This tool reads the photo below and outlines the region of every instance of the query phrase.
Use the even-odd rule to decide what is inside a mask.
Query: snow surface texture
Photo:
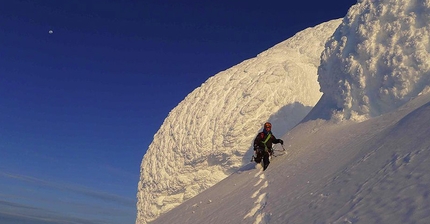
[[[140,180],[138,186],[137,218],[135,223],[145,223],[154,219],[162,213],[168,211],[222,180],[249,161],[253,152],[251,148],[253,139],[266,121],[273,122],[273,132],[278,138],[302,120],[321,97],[317,80],[317,69],[320,63],[320,56],[325,43],[342,20],[334,20],[315,27],[307,29],[251,59],[243,62],[210,78],[201,86],[188,95],[179,105],[172,110],[156,134],[142,161]]]
[[[298,125],[282,138],[290,145],[287,149],[288,154],[274,158],[267,170],[263,172],[260,165],[248,164],[207,190],[154,220],[151,224],[179,223],[196,224],[238,223],[261,224],[283,224],[287,223],[302,224],[316,223],[345,224],[403,224],[407,223],[426,224],[430,223],[430,138],[430,95],[426,94],[418,97],[396,110],[360,123],[345,121],[341,124],[324,120],[312,120]]]
[[[318,79],[321,86],[321,90],[324,94],[324,104],[332,105],[332,109],[337,110],[337,119],[345,119],[364,120],[393,110],[404,104],[424,90],[428,86],[430,79],[430,0],[415,1],[407,0],[361,0],[355,5],[351,7],[343,22],[329,41],[323,54]]]
[[[248,164],[209,189],[159,217],[152,223],[186,223],[190,224],[211,223],[252,223],[256,224],[313,223],[331,223],[335,224],[352,223],[382,223],[397,224],[410,223],[425,224],[430,223],[430,133],[429,52],[428,32],[430,21],[429,0],[363,0],[350,9],[342,24],[327,44],[319,71],[319,79],[324,95],[302,122],[282,137],[287,146],[287,154],[273,159],[267,170],[263,172],[260,165]]]

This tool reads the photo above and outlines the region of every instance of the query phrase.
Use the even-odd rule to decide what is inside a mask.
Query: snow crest
[[[137,203],[138,210],[136,223],[147,223],[213,185],[226,177],[250,159],[252,141],[264,122],[269,120],[274,124],[273,131],[275,135],[280,137],[300,121],[311,109],[321,97],[317,80],[317,70],[325,43],[342,21],[334,20],[303,31],[260,54],[255,58],[243,62],[210,78],[191,93],[171,111],[156,134],[142,161],[140,180],[138,184]]]
[[[327,43],[326,48],[323,53],[318,79],[327,105],[333,105],[337,118],[342,119],[363,120],[389,112],[399,107],[423,91],[427,91],[430,79],[430,45],[429,41],[430,35],[430,0],[421,1],[399,0],[361,0],[355,5],[351,7],[343,21],[333,36]]]

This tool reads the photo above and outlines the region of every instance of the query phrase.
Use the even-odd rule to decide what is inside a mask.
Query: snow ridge
[[[262,173],[255,164],[248,164],[209,189],[185,202],[170,212],[158,218],[154,223],[187,223],[191,224],[210,223],[399,223],[430,223],[430,176],[428,172],[430,168],[430,128],[429,55],[430,47],[428,31],[430,0],[360,0],[358,4],[352,7],[326,46],[319,69],[318,79],[324,94],[306,118],[281,138],[287,143],[288,155],[272,161],[268,172]],[[190,206],[199,202],[200,206]],[[211,202],[203,205],[204,200]]]
[[[430,25],[430,1],[390,0],[375,1],[371,0],[362,0],[357,4],[351,7],[339,28],[328,42],[322,56],[322,61],[318,71],[319,75],[318,79],[325,99],[324,104],[334,105],[332,109],[337,111],[337,118],[341,119],[364,120],[396,109],[426,89],[430,80]]]
[[[282,136],[306,115],[321,97],[317,80],[317,69],[325,43],[342,20],[334,20],[298,33],[293,37],[277,45],[258,55],[212,77],[191,93],[171,111],[156,134],[142,161],[140,180],[138,184],[137,203],[138,210],[136,223],[146,223],[154,219],[223,179],[247,162],[250,158],[252,141],[264,122],[271,121],[274,125],[273,131],[275,135]]]

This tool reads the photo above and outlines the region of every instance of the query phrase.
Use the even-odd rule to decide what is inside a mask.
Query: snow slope
[[[274,124],[273,133],[279,137],[283,135],[300,121],[311,109],[321,97],[317,80],[317,68],[320,63],[320,56],[326,42],[342,20],[334,20],[306,30],[258,55],[212,77],[191,93],[176,107],[171,111],[156,134],[142,161],[140,180],[138,186],[137,223],[145,223],[209,188],[235,171],[248,161],[253,150],[249,150],[256,134],[264,122],[270,121]]]
[[[288,154],[274,159],[267,170],[262,172],[261,167],[250,163],[222,181],[155,220],[152,224],[165,223],[186,223],[190,224],[213,223],[326,223],[388,223],[393,224],[416,223],[423,224],[430,223],[430,138],[430,94],[416,98],[396,110],[360,123],[345,121],[341,124],[321,119],[308,121],[297,126],[282,139],[290,145],[287,149]]]
[[[212,187],[156,219],[153,223],[340,223],[430,223],[430,141],[428,137],[430,133],[429,55],[430,1],[390,0],[360,0],[348,13],[339,27],[326,45],[318,72],[318,80],[324,94],[306,118],[282,137],[287,145],[287,155],[276,157],[264,173],[258,165],[250,163]]]

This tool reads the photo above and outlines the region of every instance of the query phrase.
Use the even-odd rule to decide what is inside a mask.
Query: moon
[[[53,30],[49,30],[48,32],[49,34],[53,34]]]

